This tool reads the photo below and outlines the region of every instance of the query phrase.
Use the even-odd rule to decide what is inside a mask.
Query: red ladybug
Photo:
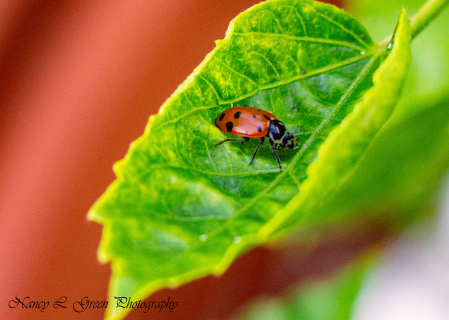
[[[255,151],[251,160],[250,164],[252,163],[258,151],[260,146],[264,141],[266,136],[269,138],[270,146],[279,165],[280,170],[282,171],[281,163],[275,150],[281,151],[286,148],[294,149],[298,146],[295,142],[300,140],[294,137],[291,133],[287,131],[285,125],[272,114],[263,110],[251,107],[233,107],[224,111],[217,116],[214,121],[215,125],[223,132],[243,137],[242,139],[234,138],[226,139],[216,144],[216,146],[228,141],[234,141],[247,142],[251,138],[261,138],[260,142]]]

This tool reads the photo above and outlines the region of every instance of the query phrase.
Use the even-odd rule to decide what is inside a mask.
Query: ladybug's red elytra
[[[251,138],[260,138],[260,142],[255,151],[251,160],[250,164],[252,163],[261,145],[267,136],[269,138],[270,146],[277,161],[280,169],[282,172],[282,167],[278,156],[276,150],[281,151],[286,148],[293,149],[298,147],[297,142],[300,138],[295,138],[291,133],[287,131],[285,125],[272,114],[266,111],[248,106],[244,107],[232,107],[220,113],[214,120],[215,125],[223,132],[243,137],[244,138],[232,138],[223,140],[215,145],[215,147],[225,142],[232,141],[247,142]]]

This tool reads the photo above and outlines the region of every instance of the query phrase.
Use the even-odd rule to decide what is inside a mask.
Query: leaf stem
[[[414,39],[430,22],[432,20],[441,12],[445,5],[449,4],[449,0],[428,0],[418,11],[411,19],[411,38]],[[392,36],[391,35],[386,38],[380,42],[380,45],[387,45],[390,41]]]
[[[449,0],[429,0],[421,7],[411,20],[411,33],[412,39],[416,37],[428,24],[436,15],[442,11],[443,7],[449,3]]]

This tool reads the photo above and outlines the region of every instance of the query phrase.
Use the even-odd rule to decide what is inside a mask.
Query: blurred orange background
[[[179,0],[77,1],[4,1],[0,2],[0,211],[0,300],[2,319],[102,319],[105,309],[94,309],[79,313],[73,311],[72,304],[86,296],[93,300],[106,300],[111,265],[99,265],[96,255],[103,226],[86,221],[86,212],[114,179],[112,164],[124,156],[130,143],[142,134],[148,119],[214,47],[214,40],[223,38],[229,22],[242,11],[259,2],[255,0]],[[316,259],[309,265],[303,255],[301,270],[290,252],[273,253],[261,247],[240,258],[222,278],[208,277],[175,290],[162,290],[150,300],[170,298],[180,303],[173,313],[132,311],[126,319],[203,319],[207,317],[222,318],[228,316],[234,308],[250,297],[261,292],[278,293],[306,274],[321,273],[332,268],[327,260]],[[44,311],[8,307],[8,302],[16,298],[54,302],[65,295],[67,309],[54,309],[51,305]],[[345,253],[323,248],[323,252],[332,252],[334,264],[344,263]],[[361,248],[372,240],[363,238],[360,242]],[[273,274],[275,280],[267,280]]]

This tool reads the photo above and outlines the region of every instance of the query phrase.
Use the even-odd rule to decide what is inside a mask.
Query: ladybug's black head
[[[275,119],[270,122],[269,130],[268,135],[271,140],[272,140],[276,147],[282,150],[286,148],[293,149],[297,148],[299,146],[295,143],[300,140],[294,137],[290,132],[287,132],[285,125],[279,120]]]
[[[281,149],[289,148],[290,149],[294,149],[298,147],[298,144],[295,142],[299,141],[299,138],[295,138],[290,132],[286,132],[280,145]]]

